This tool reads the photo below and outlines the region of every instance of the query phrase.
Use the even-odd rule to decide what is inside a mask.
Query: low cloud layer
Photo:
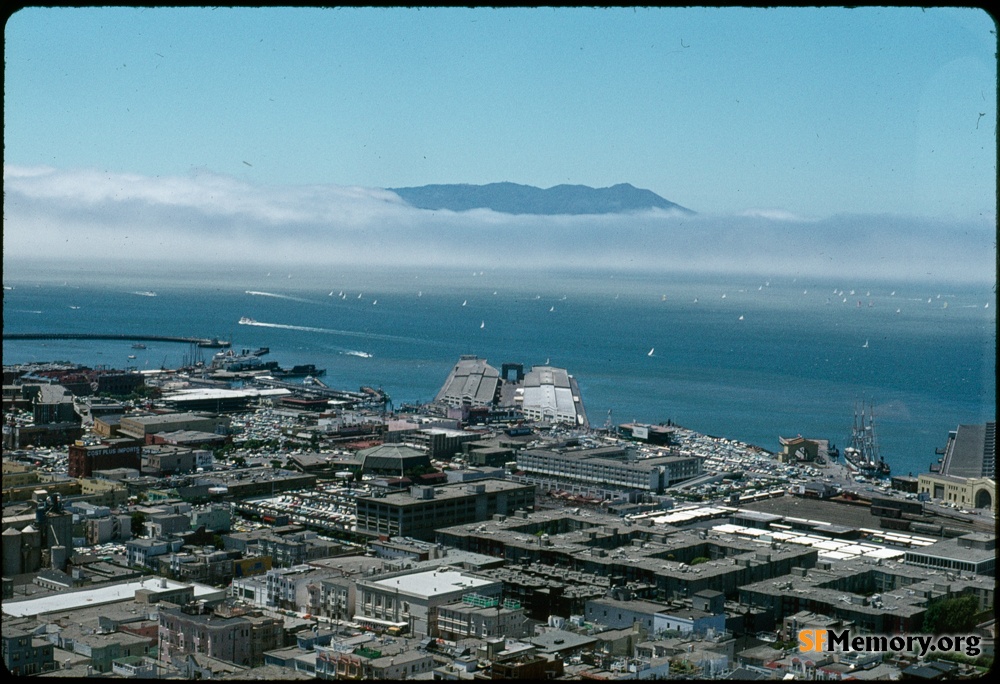
[[[258,264],[413,266],[525,267],[558,269],[625,268],[679,272],[721,272],[948,280],[992,283],[995,279],[995,224],[992,216],[979,225],[908,217],[843,215],[809,221],[781,209],[754,208],[733,217],[701,213],[695,216],[659,211],[627,215],[575,216],[512,216],[484,210],[457,213],[412,209],[392,192],[374,188],[331,186],[259,186],[210,172],[183,177],[151,177],[95,171],[4,167],[4,270],[26,260],[43,259],[177,263],[216,262]]]

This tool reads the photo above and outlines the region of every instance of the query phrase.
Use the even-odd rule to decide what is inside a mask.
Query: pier
[[[11,333],[3,332],[3,340],[39,340],[52,339],[75,340],[109,340],[145,342],[165,342],[191,344],[208,348],[227,348],[231,346],[231,342],[212,338],[207,338],[134,334],[100,334],[68,333]]]

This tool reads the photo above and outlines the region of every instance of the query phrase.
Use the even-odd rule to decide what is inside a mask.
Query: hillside
[[[458,212],[476,209],[487,209],[508,214],[574,215],[631,213],[653,209],[676,210],[691,214],[695,213],[652,192],[625,183],[606,188],[593,188],[582,185],[560,185],[545,189],[508,182],[483,185],[457,184],[445,184],[403,188],[388,188],[409,204],[417,208],[432,210],[444,209]]]

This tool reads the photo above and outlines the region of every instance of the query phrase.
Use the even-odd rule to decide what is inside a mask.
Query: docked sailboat
[[[848,467],[855,471],[867,476],[888,476],[890,472],[890,467],[880,455],[875,428],[873,403],[868,406],[868,417],[865,416],[865,406],[863,400],[859,409],[856,404],[850,445],[843,450],[843,454]]]

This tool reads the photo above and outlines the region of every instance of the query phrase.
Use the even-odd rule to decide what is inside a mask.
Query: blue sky
[[[991,16],[977,9],[859,8],[384,9],[380,8],[28,8],[11,15],[5,27],[5,248],[24,245],[9,229],[29,238],[40,214],[80,222],[81,207],[95,215],[131,200],[173,206],[172,226],[189,220],[178,213],[239,187],[231,202],[270,202],[269,217],[329,202],[317,190],[385,203],[381,194],[357,190],[441,183],[515,182],[545,187],[566,183],[603,187],[627,181],[704,215],[824,221],[840,215],[872,215],[994,227],[996,200],[996,28]],[[233,208],[197,205],[202,216]]]

